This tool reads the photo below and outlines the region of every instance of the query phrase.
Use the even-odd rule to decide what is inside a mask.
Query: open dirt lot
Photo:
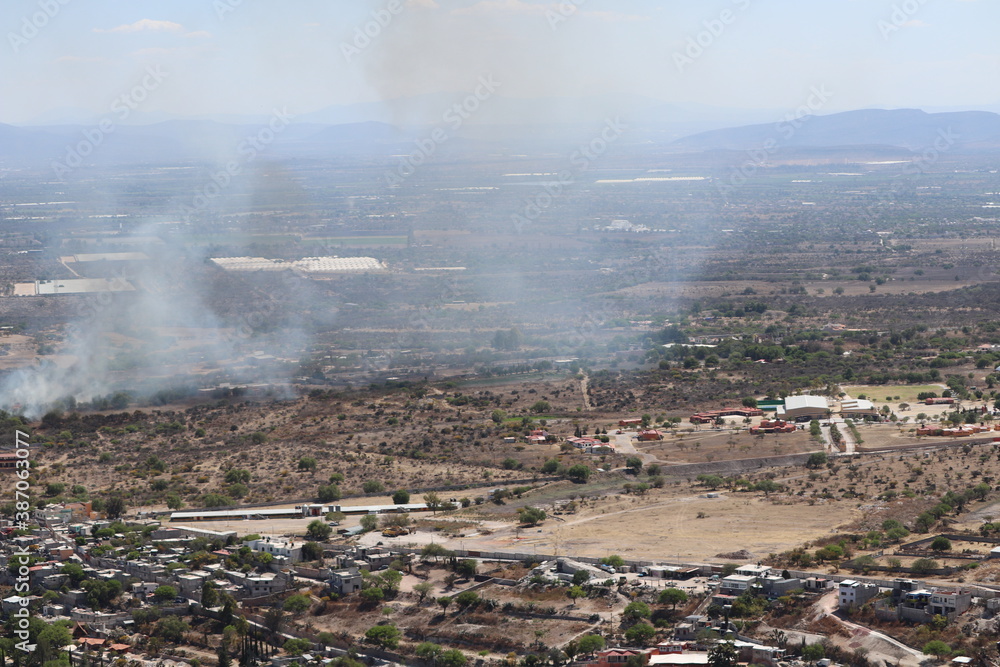
[[[660,462],[672,465],[743,458],[792,454],[821,450],[822,446],[811,439],[808,431],[801,430],[791,433],[752,435],[745,429],[737,431],[735,422],[727,422],[727,427],[718,430],[706,425],[682,424],[676,433],[667,435],[663,441],[635,442],[638,451],[655,456]],[[753,425],[759,423],[760,419],[753,419]],[[740,422],[739,427],[746,426]]]

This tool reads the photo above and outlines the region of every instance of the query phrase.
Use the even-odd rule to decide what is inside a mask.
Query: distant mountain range
[[[297,117],[269,137],[262,151],[272,158],[322,158],[352,155],[389,156],[414,151],[414,141],[428,138],[434,128],[445,132],[448,140],[440,148],[442,153],[566,152],[567,148],[592,139],[604,118],[618,116],[613,98],[592,98],[581,112],[581,100],[487,100],[491,106],[466,122],[455,123],[456,116],[447,117],[444,112],[465,98],[442,94],[378,104],[335,107]],[[920,110],[864,110],[730,127],[733,117],[756,120],[780,118],[779,114],[690,107],[672,107],[639,98],[627,102],[632,114],[621,116],[628,126],[621,145],[675,153],[696,153],[716,151],[789,150],[804,151],[855,148],[889,148],[918,152],[934,146],[952,151],[986,151],[1000,149],[1000,114],[984,111],[928,113]],[[148,124],[115,124],[113,115],[86,123],[33,126],[0,125],[0,165],[22,167],[45,166],[76,159],[86,165],[143,164],[150,165],[192,161],[215,162],[237,159],[249,138],[264,131],[272,117],[231,117],[227,123],[212,119],[170,119]]]
[[[888,146],[918,151],[934,147],[940,150],[991,150],[1000,148],[1000,114],[982,111],[947,112],[930,114],[916,109],[895,110],[859,110],[828,115],[792,118],[775,123],[751,125],[702,132],[673,142],[673,147],[689,151],[725,150],[750,151],[772,146],[776,149],[787,148],[830,148]]]

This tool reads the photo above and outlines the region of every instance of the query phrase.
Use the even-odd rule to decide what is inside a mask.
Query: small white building
[[[725,594],[738,596],[749,590],[758,577],[746,575],[735,574],[723,578],[720,583],[720,592]]]
[[[737,568],[734,574],[755,577],[765,577],[771,572],[772,568],[768,566],[750,564],[746,564]]]
[[[289,541],[272,540],[269,538],[262,538],[245,543],[251,550],[256,551],[265,552],[277,557],[281,556],[286,558],[291,562],[297,562],[301,560],[301,554],[302,544]]]

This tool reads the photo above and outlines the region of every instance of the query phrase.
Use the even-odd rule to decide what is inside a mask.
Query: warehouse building
[[[776,412],[776,418],[787,421],[806,421],[826,418],[830,415],[831,411],[826,398],[819,396],[803,395],[799,396],[790,396],[785,398],[784,406],[779,406]]]
[[[874,418],[878,416],[878,411],[872,402],[864,399],[849,399],[841,402],[841,415],[845,418],[857,419]]]
[[[386,265],[378,259],[367,257],[309,257],[293,261],[289,261],[259,257],[228,257],[210,259],[214,264],[223,270],[238,272],[276,272],[292,270],[314,277],[325,275],[366,273],[387,271]]]

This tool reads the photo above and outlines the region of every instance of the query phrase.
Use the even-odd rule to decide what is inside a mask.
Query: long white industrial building
[[[249,272],[262,271],[270,272],[277,271],[296,270],[310,275],[379,272],[387,270],[386,264],[372,257],[329,257],[309,257],[293,261],[289,261],[259,257],[242,257],[212,258],[211,261],[224,270]]]

